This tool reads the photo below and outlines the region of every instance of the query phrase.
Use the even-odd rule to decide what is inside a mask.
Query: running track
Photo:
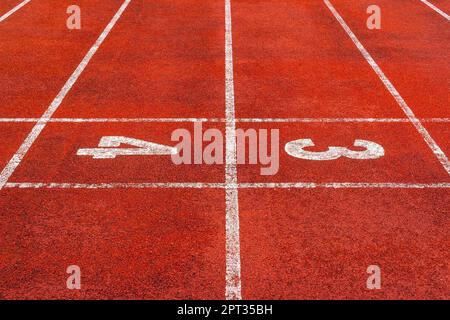
[[[446,0],[376,0],[382,11],[382,30],[366,29],[368,1],[326,0],[322,1],[166,0],[76,0],[82,11],[82,29],[70,31],[65,26],[67,4],[54,0],[5,0],[0,3],[0,163],[0,217],[0,297],[4,299],[104,299],[108,298],[159,299],[450,299],[449,261],[450,115],[449,101],[450,3]],[[173,146],[170,133],[177,128],[191,129],[200,120],[205,128],[218,128],[226,136],[224,165],[174,165],[168,156],[122,157],[101,160],[77,156],[78,148],[95,147],[102,136],[126,136]],[[332,146],[350,147],[355,139],[373,140],[384,147],[385,156],[374,160],[339,159],[327,162],[296,159],[280,149],[280,170],[275,176],[261,176],[256,165],[236,165],[236,128],[280,129],[280,144],[305,137],[314,140],[316,152]],[[76,264],[82,269],[82,290],[66,289],[67,266]],[[383,285],[379,291],[366,289],[367,266],[380,265]]]

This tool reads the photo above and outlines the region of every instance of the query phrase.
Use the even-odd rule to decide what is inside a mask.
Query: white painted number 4
[[[172,155],[178,153],[177,148],[154,143],[132,138],[120,136],[103,136],[100,141],[97,148],[82,148],[77,151],[77,155],[82,156],[91,156],[95,159],[113,159],[120,155],[124,156],[141,155]],[[134,147],[132,148],[127,148],[119,147],[124,144]]]
[[[369,159],[376,159],[384,156],[384,150],[382,146],[374,142],[365,140],[360,140],[358,139],[354,141],[354,146],[366,149],[362,151],[354,151],[344,147],[329,147],[327,151],[320,152],[316,152],[304,150],[304,148],[316,146],[311,139],[300,139],[289,142],[285,145],[285,151],[290,155],[297,158],[309,160],[325,161],[326,160],[334,160],[343,157],[362,160]]]

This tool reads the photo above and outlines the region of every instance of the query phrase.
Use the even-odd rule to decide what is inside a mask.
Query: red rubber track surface
[[[16,5],[20,3],[19,1],[15,0],[3,0],[0,4],[0,15],[2,15],[4,14],[15,7]]]
[[[449,11],[450,13],[450,3],[448,1],[444,0],[435,0],[431,2],[440,9],[448,14]]]
[[[222,1],[209,1],[201,4],[196,1],[136,1],[131,4],[96,56],[94,61],[82,76],[77,84],[78,90],[71,93],[56,114],[57,117],[126,117],[130,118],[153,117],[224,117],[224,11]]]
[[[50,1],[32,1],[0,24],[0,53],[2,57],[0,61],[0,69],[2,73],[0,80],[0,86],[2,90],[0,97],[0,111],[2,117],[40,117],[55,97],[70,75],[84,56],[117,9],[121,1],[82,0],[78,3],[83,9],[83,25],[80,32],[69,31],[65,24],[67,4],[56,0]]]
[[[410,190],[406,191],[376,190],[363,191],[348,190],[272,191],[242,192],[241,201],[243,271],[243,282],[247,285],[244,294],[249,299],[419,299],[448,299],[448,251],[449,239],[442,230],[448,228],[448,191],[437,191]],[[373,264],[378,265],[384,272],[382,290],[367,290],[362,284],[367,280],[366,267]]]
[[[418,117],[449,117],[450,113],[449,103],[450,99],[449,81],[450,65],[448,61],[448,53],[450,49],[450,34],[449,21],[445,19],[419,1],[397,1],[379,0],[378,4],[382,10],[382,32],[370,32],[363,23],[357,23],[366,17],[364,9],[370,5],[371,1],[359,1],[355,4],[347,1],[338,0],[334,2],[343,17],[365,45],[368,50],[405,99]],[[404,19],[399,17],[415,17],[412,19]]]
[[[224,299],[228,289],[226,248],[230,237],[228,194],[224,189],[226,164],[174,165],[169,156],[119,156],[112,160],[76,155],[79,148],[95,148],[103,136],[125,136],[172,146],[171,133],[180,127],[194,132],[192,118],[203,118],[203,131],[215,128],[225,133],[230,96],[226,96],[225,1],[170,0],[152,1],[132,0],[53,115],[54,121],[47,124],[0,191],[0,299]],[[261,165],[238,164],[237,183],[254,185],[250,189],[238,184],[238,200],[241,288],[244,299],[449,299],[449,212],[450,179],[446,170],[323,1],[231,0],[231,15],[236,127],[243,129],[278,129],[280,134],[280,166],[276,175],[262,176]],[[82,15],[82,30],[66,29],[67,3],[54,0],[33,0],[0,24],[0,164],[5,168],[32,129],[124,2],[123,1],[78,0]],[[419,1],[376,1],[382,11],[382,30],[366,29],[368,1],[330,1],[446,155],[450,154],[448,62],[450,32],[449,21]],[[351,147],[355,139],[370,140],[383,146],[385,156],[372,160],[339,159],[331,161],[314,161],[295,158],[283,151],[286,143],[299,139],[312,139],[316,145],[308,151],[325,151],[329,146]],[[382,289],[367,290],[367,266],[379,265],[382,273]],[[68,290],[66,286],[68,265],[81,267],[82,290]],[[257,183],[297,183],[317,184],[307,188],[258,187]],[[0,16],[21,2],[8,0],[0,2]],[[450,14],[449,1],[431,1],[442,10]],[[254,118],[268,122],[243,122],[241,118]],[[362,123],[335,118],[363,118]],[[267,118],[298,118],[282,122]],[[197,185],[180,189],[175,183]],[[165,188],[144,186],[149,183],[158,183]],[[375,119],[390,118],[383,122],[369,122]],[[81,122],[96,117],[98,122]],[[198,183],[216,184],[209,188]],[[346,183],[367,185],[349,187]],[[434,185],[439,188],[419,188]]]

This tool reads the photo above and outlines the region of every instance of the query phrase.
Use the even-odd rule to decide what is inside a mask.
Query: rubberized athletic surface
[[[449,299],[450,196],[450,81],[450,0],[307,1],[181,0],[80,0],[82,29],[67,30],[67,3],[55,0],[4,0],[0,2],[0,217],[0,299]],[[171,132],[183,128],[193,132],[197,124],[223,133],[224,164],[175,165],[169,155],[121,156],[100,159],[79,155],[79,149],[96,148],[102,137],[123,136],[173,147]],[[274,175],[260,175],[261,165],[236,163],[236,129],[279,129],[279,171]],[[374,142],[383,148],[383,155],[369,160],[342,156],[328,161],[293,157],[283,147],[297,139],[310,139],[316,146],[304,148],[314,155],[335,147],[360,153],[364,150],[352,144],[358,139]],[[381,7],[382,30],[369,30],[366,25],[369,4]],[[69,290],[66,286],[70,264],[81,268],[81,290]],[[368,266],[380,266],[381,289],[367,289]]]

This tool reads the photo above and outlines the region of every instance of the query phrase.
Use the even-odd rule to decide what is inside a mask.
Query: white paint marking
[[[225,0],[225,87],[226,143],[225,188],[226,200],[226,291],[225,295],[227,300],[242,299],[241,292],[241,273],[240,250],[239,225],[239,213],[237,179],[237,158],[235,110],[234,95],[233,64],[232,37],[231,7],[230,0]]]
[[[21,162],[24,157],[45,127],[47,123],[52,116],[61,104],[63,100],[72,87],[86,67],[95,53],[108,35],[130,2],[132,0],[125,0],[122,5],[85,56],[76,69],[67,81],[56,97],[48,108],[32,129],[27,137],[0,174],[0,190],[2,189]]]
[[[324,183],[302,182],[295,182],[291,183],[241,183],[237,186],[240,188],[257,189],[309,189],[318,188],[341,189],[424,189],[428,188],[435,189],[435,188],[440,189],[450,188],[450,183],[446,182],[436,183],[378,183],[352,182],[336,182]]]
[[[449,15],[428,1],[426,0],[421,0],[421,2],[425,4],[433,10],[449,21],[450,21],[450,15]]]
[[[181,188],[204,189],[218,188],[223,189],[225,184],[221,183],[87,183],[37,183],[33,182],[15,183],[9,183],[5,184],[5,188],[34,189],[133,189],[156,188],[160,188],[164,189],[169,188]]]
[[[62,122],[83,123],[87,122],[88,123],[100,123],[107,122],[130,123],[167,123],[174,122],[172,123],[185,122],[225,122],[225,119],[215,118],[53,118],[48,122]]]
[[[255,123],[259,122],[264,123],[277,123],[275,122],[284,123],[408,123],[412,121],[407,118],[237,118],[235,122],[246,122]],[[429,122],[450,122],[450,118],[425,118],[416,121]]]
[[[197,182],[177,183],[172,183],[168,182],[164,183],[51,183],[29,182],[10,182],[5,185],[5,188],[16,189],[146,189],[144,188],[152,189],[174,189],[178,188],[185,189],[225,189],[230,186],[225,183],[201,183]],[[290,182],[288,183],[241,183],[234,185],[235,188],[250,189],[313,189],[318,188],[341,189],[446,189],[450,188],[450,182],[430,183],[392,183],[388,182],[384,183],[348,182],[333,182],[325,183],[303,182]]]
[[[296,158],[308,160],[322,161],[333,160],[343,157],[354,159],[362,160],[377,159],[384,156],[384,150],[382,146],[374,142],[370,141],[357,139],[354,143],[354,147],[361,147],[366,149],[362,151],[354,151],[344,147],[329,147],[327,151],[317,152],[304,150],[304,148],[316,146],[311,139],[300,139],[286,143],[285,150],[288,154]]]
[[[412,121],[407,118],[236,118],[235,123],[409,123]],[[51,118],[46,122],[55,123],[162,123],[203,122],[222,123],[226,122],[226,119],[222,118]],[[29,123],[38,122],[41,118],[0,118],[0,123]],[[419,122],[432,123],[446,123],[450,122],[450,118],[423,118],[418,120]]]
[[[324,0],[324,2],[328,8],[337,20],[372,68],[399,105],[405,114],[440,162],[448,174],[450,174],[450,163],[447,157],[419,120],[387,77],[359,40],[333,6],[329,0]]]
[[[138,139],[120,136],[103,136],[100,140],[97,148],[82,148],[77,151],[77,156],[91,156],[95,159],[113,159],[117,156],[154,155],[170,155],[177,154],[178,152],[177,148],[159,144]],[[119,148],[123,144],[134,146],[136,148]]]
[[[30,0],[26,0],[24,1],[23,1],[12,9],[6,13],[4,15],[0,16],[0,22],[2,22],[8,18],[10,16],[30,2],[32,1]]]
[[[0,123],[34,123],[39,121],[39,118],[0,118]]]

